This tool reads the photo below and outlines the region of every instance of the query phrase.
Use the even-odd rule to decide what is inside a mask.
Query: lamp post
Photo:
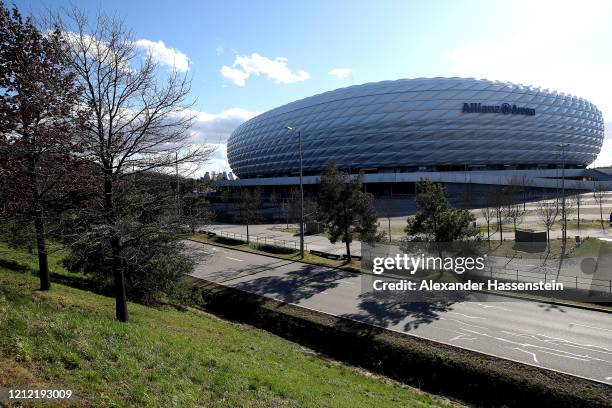
[[[301,130],[288,126],[285,128],[291,132],[297,131],[298,135],[299,143],[299,153],[300,175],[300,255],[303,260],[304,257],[304,204],[303,181],[303,177],[302,154],[302,145]]]
[[[570,143],[561,143],[556,145],[557,147],[561,147],[562,151],[562,177],[561,175],[562,182],[562,240],[565,245],[567,238],[567,221],[566,206],[565,187],[564,183],[565,179],[565,149]]]

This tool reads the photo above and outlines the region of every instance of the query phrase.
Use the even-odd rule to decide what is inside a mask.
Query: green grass
[[[601,222],[598,220],[580,220],[580,230],[601,229]],[[522,223],[516,227],[519,229],[531,229],[545,231],[546,229],[544,224],[535,222],[537,223]],[[568,220],[567,225],[568,231],[578,232],[578,220]],[[492,222],[490,225],[490,232],[492,236],[499,235],[496,224]],[[502,227],[503,232],[514,232],[514,228],[512,224],[504,224]],[[551,229],[553,231],[562,230],[562,222],[557,220]],[[486,223],[477,225],[480,232],[486,235],[487,231]],[[610,223],[604,220],[604,228],[607,229]]]
[[[262,245],[255,243],[247,244],[242,241],[232,240],[233,242],[228,244],[227,238],[218,236],[210,238],[205,235],[196,235],[189,238],[196,241],[225,247],[242,251],[265,255],[272,255],[284,259],[295,261],[300,261],[316,265],[343,269],[355,272],[361,272],[361,261],[354,259],[349,263],[345,260],[339,259],[339,260],[322,257],[310,254],[307,250],[305,254],[303,261],[300,257],[299,251],[295,250],[286,251],[285,248],[275,247],[271,245]]]
[[[75,390],[74,404],[80,406],[194,406],[253,407],[344,406],[349,407],[448,406],[448,402],[381,377],[377,377],[331,360],[325,359],[295,344],[258,329],[225,321],[197,310],[156,309],[130,303],[130,323],[125,324],[114,321],[114,300],[110,298],[54,283],[50,292],[37,292],[38,278],[29,272],[17,272],[0,266],[0,374],[0,386],[68,388]],[[30,255],[3,247],[0,257],[6,261],[21,262]],[[53,268],[62,268],[54,257]]]
[[[10,264],[19,265],[18,269],[30,271],[38,271],[38,258],[36,252],[30,253],[24,250],[17,250],[10,247],[7,243],[0,241],[0,267],[5,266],[10,267]],[[51,273],[55,273],[80,277],[84,275],[67,272],[61,261],[69,254],[59,244],[53,243],[48,243],[48,265]]]
[[[499,256],[511,258],[519,258],[540,259],[547,258],[552,259],[560,257],[563,249],[562,239],[551,239],[548,243],[546,248],[539,252],[533,252],[519,249],[513,240],[503,241],[491,241],[491,249],[488,254],[494,256]],[[569,239],[565,249],[565,258],[579,257],[597,256],[601,245],[601,241],[594,238],[585,238],[578,247],[573,240]],[[484,240],[483,245],[488,244]]]

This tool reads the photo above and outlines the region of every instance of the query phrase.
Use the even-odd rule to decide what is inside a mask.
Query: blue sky
[[[340,87],[373,81],[424,76],[462,76],[511,81],[553,89],[587,98],[602,110],[606,122],[612,124],[612,23],[612,2],[608,1],[381,1],[165,1],[73,1],[77,5],[93,14],[99,9],[122,16],[141,46],[162,63],[187,72],[192,78],[192,92],[197,101],[198,120],[194,128],[199,142],[221,144],[214,158],[205,168],[211,170],[228,170],[223,143],[234,128],[257,113],[306,96]],[[22,11],[36,15],[48,8],[67,7],[69,2],[22,0],[15,2]],[[608,136],[596,165],[612,164],[612,144]]]

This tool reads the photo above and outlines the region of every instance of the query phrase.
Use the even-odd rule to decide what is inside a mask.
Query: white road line
[[[439,318],[442,320],[447,320],[454,321],[463,325],[474,327],[487,330],[489,328],[482,326],[465,322],[458,319],[449,319]]]
[[[450,339],[449,340],[449,341],[462,340],[476,340],[476,338],[472,337],[469,336],[464,333],[460,333],[460,334]],[[457,333],[459,333],[458,331]]]
[[[361,323],[366,323],[372,326],[413,337],[426,339],[443,344],[454,346],[453,344],[440,339],[436,339],[430,336],[422,335],[412,332],[408,332],[379,324],[366,321],[353,317],[345,317],[349,320]],[[481,349],[464,345],[462,348],[487,355],[525,364],[534,365],[523,360],[514,359],[510,356],[497,353],[484,351]],[[575,377],[602,382],[604,381],[600,378],[577,373],[576,371],[571,372],[549,366],[545,366],[546,369],[552,371],[562,373]],[[330,316],[338,317],[339,315],[317,308],[317,309],[300,304],[291,302],[288,303],[301,308],[318,312]],[[251,290],[239,289],[245,292],[278,300],[275,296],[266,296]],[[486,334],[473,331],[472,332],[483,335]],[[444,328],[438,328],[442,330],[452,331]],[[522,345],[520,343],[510,342],[518,345]],[[442,316],[439,320],[446,320]],[[612,377],[608,377],[609,381],[612,381]]]
[[[528,354],[532,356],[535,363],[538,364],[539,364],[539,362],[535,353],[523,349],[516,347],[518,348],[511,348],[511,349],[520,351]]]
[[[594,326],[586,325],[575,323],[570,323],[570,325],[578,326],[583,327],[595,329],[600,330],[608,331],[612,332],[612,329],[607,329]]]
[[[548,347],[540,346],[528,343],[520,343],[500,337],[492,336],[485,333],[480,333],[469,329],[461,328],[461,330],[472,333],[477,334],[497,340],[503,342],[510,343],[521,347],[528,348],[533,348],[537,349],[537,351],[554,355],[561,357],[571,358],[573,359],[590,362],[591,361],[600,361],[605,363],[612,364],[612,362],[598,358],[587,355],[582,355]]]
[[[470,319],[487,319],[483,317],[482,317],[466,315],[466,314],[455,312],[448,312],[446,313],[460,315]]]
[[[580,357],[576,357],[575,355],[571,355],[555,353],[550,351],[544,350],[540,350],[540,352],[557,356],[566,358],[573,359],[581,361],[589,362],[591,360],[587,357],[588,358]]]
[[[501,331],[501,333],[507,334],[518,337],[524,337],[547,343],[551,343],[561,345],[583,349],[589,351],[606,354],[612,355],[612,349],[608,349],[600,346],[588,344],[583,344],[574,342],[561,338],[553,337],[541,334],[518,333],[514,332],[505,331]]]
[[[244,262],[245,261],[240,259],[229,257],[225,257],[228,259],[240,262]]]
[[[481,304],[483,303],[478,303],[477,305],[482,307],[482,308],[486,309],[490,308],[497,309],[509,312],[511,312],[511,310],[503,307],[491,305]],[[469,302],[466,304],[470,304]]]

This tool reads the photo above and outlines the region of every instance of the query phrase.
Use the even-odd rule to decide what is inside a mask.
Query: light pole
[[[564,245],[567,240],[567,222],[565,188],[564,182],[565,180],[564,175],[565,177],[565,149],[570,143],[561,143],[556,145],[557,147],[561,147],[562,151],[562,177],[561,175],[562,183],[562,241]]]
[[[303,177],[302,154],[302,145],[301,130],[286,125],[286,129],[292,132],[297,131],[298,135],[299,143],[299,153],[300,175],[300,255],[303,260],[304,257],[304,204],[303,181]]]

